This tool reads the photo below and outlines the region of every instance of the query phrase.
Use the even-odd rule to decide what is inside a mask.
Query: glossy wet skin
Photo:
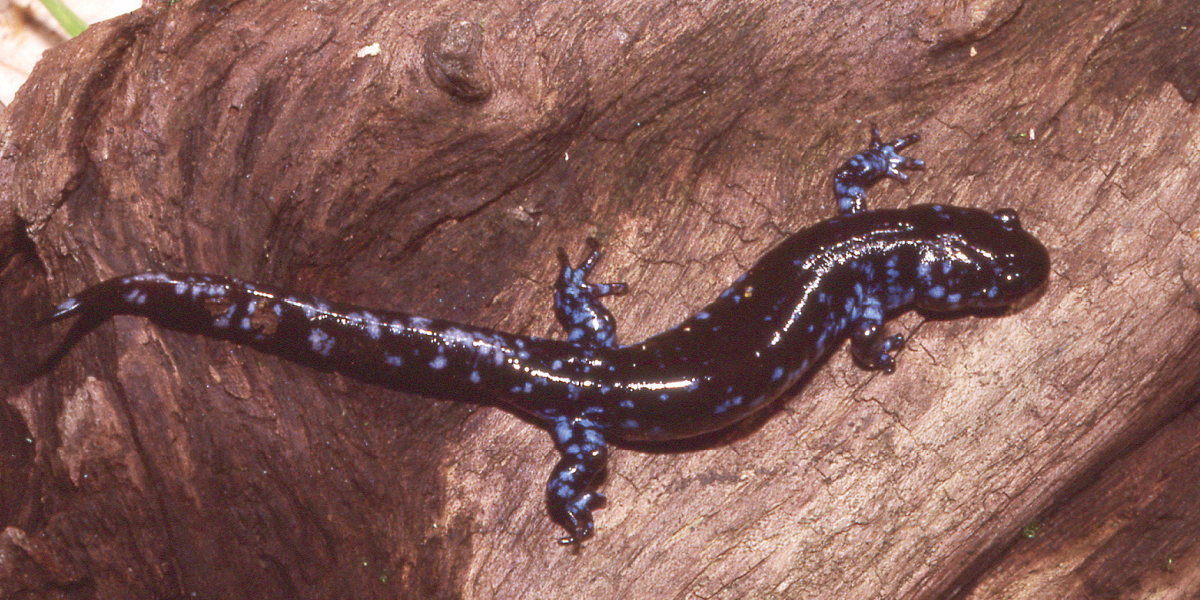
[[[891,371],[900,341],[883,330],[886,319],[912,309],[950,313],[1006,307],[1037,297],[1048,276],[1049,262],[1045,249],[1006,210],[998,213],[938,205],[922,205],[901,209],[860,212],[831,220],[795,234],[770,252],[715,301],[678,326],[637,344],[594,351],[592,363],[583,362],[572,376],[575,381],[599,380],[599,386],[584,386],[583,403],[605,407],[602,415],[592,416],[613,440],[660,441],[686,438],[726,428],[770,404],[850,335],[857,361],[867,368]]]
[[[565,341],[521,336],[475,326],[332,302],[218,276],[186,273],[145,273],[105,281],[85,290],[58,306],[47,322],[78,316],[53,364],[88,331],[116,314],[141,315],[164,327],[232,341],[318,369],[335,371],[373,384],[452,401],[487,402],[528,416],[548,430],[562,457],[547,483],[546,497],[551,516],[569,532],[563,543],[577,543],[593,534],[592,511],[606,502],[596,489],[604,477],[609,441],[670,441],[719,430],[755,414],[785,392],[846,339],[859,365],[891,373],[903,339],[886,333],[884,321],[908,310],[952,313],[1019,308],[1036,298],[1049,276],[1049,258],[1044,246],[1021,228],[1014,212],[931,205],[868,212],[862,204],[864,192],[882,177],[904,178],[902,170],[923,168],[921,162],[898,154],[916,135],[883,144],[875,133],[870,148],[845,162],[834,177],[834,195],[842,214],[787,237],[706,307],[676,327],[634,345],[617,345],[615,321],[599,298],[625,292],[624,284],[592,284],[587,277],[599,258],[598,244],[591,242],[587,259],[576,268],[560,250],[555,296],[555,315],[568,333]]]
[[[954,290],[962,297],[953,297],[948,293],[940,299],[928,293],[918,307],[923,310],[952,312],[965,309],[988,309],[1005,308],[1016,311],[1038,297],[1049,277],[1050,263],[1048,252],[1032,235],[1022,229],[1016,212],[1010,209],[1001,209],[991,213],[980,210],[933,206],[934,222],[930,224],[926,235],[940,240],[945,248],[945,255],[940,264],[931,262],[930,278],[947,290]]]

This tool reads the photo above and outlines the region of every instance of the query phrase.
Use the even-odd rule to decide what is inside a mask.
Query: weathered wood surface
[[[1185,598],[1200,594],[1200,551],[1195,546],[1196,425],[1200,155],[1200,13],[1190,0],[1114,2],[603,2],[159,2],[51,51],[0,121],[0,354],[0,480],[0,596],[16,598],[240,597]],[[601,237],[608,251],[598,279],[628,281],[633,292],[610,302],[626,341],[656,332],[701,306],[785,233],[830,215],[829,175],[865,142],[868,120],[894,134],[921,131],[927,140],[910,152],[931,165],[907,187],[885,183],[869,196],[873,207],[928,202],[1014,208],[1053,252],[1054,280],[1040,304],[1008,318],[898,322],[913,337],[892,377],[860,371],[840,352],[769,419],[717,446],[683,454],[615,452],[596,538],[576,554],[555,546],[540,492],[555,456],[545,434],[500,411],[403,396],[127,318],[99,328],[45,379],[18,385],[19,371],[50,351],[61,329],[30,330],[30,322],[71,291],[114,275],[154,268],[215,272],[355,301],[540,335],[558,335],[549,306],[555,246],[579,249],[586,235]],[[1111,515],[1115,489],[1129,510]]]

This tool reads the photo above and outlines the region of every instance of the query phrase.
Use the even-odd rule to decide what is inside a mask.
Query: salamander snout
[[[995,211],[992,216],[997,227],[993,230],[980,232],[982,255],[989,258],[993,282],[998,292],[987,304],[1006,307],[1011,311],[1017,311],[1036,301],[1044,289],[1050,273],[1050,256],[1044,245],[1022,228],[1016,211],[1008,208]]]
[[[939,312],[954,312],[962,310],[1018,310],[1037,300],[1049,277],[1051,260],[1045,246],[1022,227],[1016,211],[1007,208],[991,212],[969,208],[930,205],[914,209],[926,217],[926,229],[922,233],[929,242],[914,279],[918,284],[918,304],[924,310]]]

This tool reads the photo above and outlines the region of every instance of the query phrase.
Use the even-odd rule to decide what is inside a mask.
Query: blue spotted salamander
[[[361,308],[219,276],[176,273],[145,273],[112,279],[87,288],[56,307],[46,323],[77,316],[55,360],[93,328],[116,314],[140,315],[164,327],[242,344],[314,368],[337,372],[373,384],[435,398],[476,403],[486,397],[509,412],[520,413],[548,430],[561,456],[549,479],[545,495],[551,517],[568,532],[562,543],[578,543],[593,534],[592,512],[606,503],[600,491],[610,442],[680,440],[729,427],[771,404],[848,337],[853,358],[864,368],[891,372],[903,337],[885,333],[884,321],[909,310],[955,315],[984,310],[1016,310],[1035,299],[1049,276],[1048,250],[1020,226],[1015,210],[990,211],[933,204],[867,212],[861,202],[866,189],[884,177],[906,180],[903,170],[924,168],[921,161],[898,154],[919,139],[916,134],[884,143],[875,130],[869,148],[845,162],[834,176],[834,193],[841,215],[788,236],[707,306],[673,328],[633,345],[617,345],[614,320],[599,298],[625,292],[624,284],[591,284],[587,278],[600,257],[599,244],[590,238],[586,260],[574,267],[561,249],[555,292],[555,315],[567,332],[565,340],[544,339],[397,312]]]

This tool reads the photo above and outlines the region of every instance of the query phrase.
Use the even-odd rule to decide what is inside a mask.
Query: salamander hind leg
[[[549,512],[553,519],[568,531],[568,536],[559,539],[560,544],[577,544],[591,536],[594,530],[592,511],[604,507],[606,500],[604,495],[594,489],[603,479],[607,458],[607,446],[599,425],[586,418],[560,419],[556,424],[552,434],[562,457],[556,466],[547,484],[547,501]]]
[[[834,177],[834,194],[841,214],[851,214],[863,211],[864,207],[862,199],[867,189],[882,178],[889,177],[902,182],[907,181],[907,176],[902,170],[918,170],[924,168],[924,163],[917,159],[902,156],[898,153],[903,149],[919,141],[920,137],[917,133],[883,143],[878,129],[873,126],[871,143],[866,150],[850,158],[839,168]]]
[[[886,328],[882,320],[865,317],[854,323],[851,335],[850,344],[851,353],[855,360],[864,368],[870,370],[880,370],[889,374],[895,371],[895,355],[904,345],[904,337],[898,334],[888,335]]]
[[[615,319],[599,300],[602,296],[623,294],[628,289],[624,283],[596,284],[587,282],[587,278],[600,258],[599,241],[588,237],[589,255],[578,267],[573,267],[566,253],[562,248],[557,249],[560,271],[555,284],[555,308],[556,316],[568,334],[568,340],[589,347],[614,347],[616,340],[616,328]]]

